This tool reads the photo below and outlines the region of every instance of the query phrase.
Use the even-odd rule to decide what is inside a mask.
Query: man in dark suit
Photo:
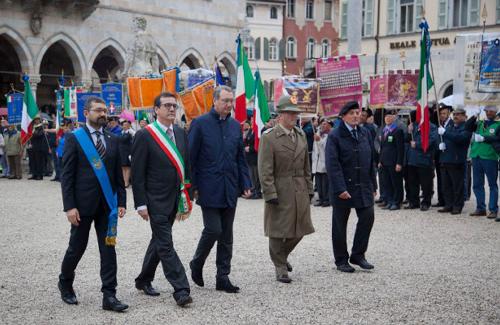
[[[152,237],[144,259],[141,273],[135,280],[137,289],[142,290],[148,295],[155,296],[160,295],[151,285],[158,265],[160,261],[166,278],[174,288],[174,298],[179,306],[183,307],[192,302],[189,283],[183,266],[174,248],[172,238],[172,226],[177,217],[187,218],[189,214],[180,217],[178,208],[181,195],[180,190],[182,184],[190,178],[190,170],[188,154],[187,136],[184,130],[174,124],[178,107],[175,95],[171,93],[163,93],[155,98],[155,107],[156,121],[136,133],[132,147],[132,160],[131,167],[133,176],[132,181],[135,206],[139,215],[145,220],[150,222],[152,233]],[[184,165],[179,165],[169,157],[168,153],[175,155],[176,151],[168,149],[168,142],[166,137],[170,138],[171,149],[176,148]],[[184,175],[180,175],[176,167],[184,168]]]
[[[403,131],[397,124],[395,111],[387,110],[384,118],[386,126],[383,129],[380,147],[379,167],[382,167],[384,171],[383,175],[384,179],[386,198],[386,200],[384,208],[391,210],[400,210],[403,199],[403,179],[402,170],[404,159],[404,135]]]
[[[84,253],[87,245],[91,225],[94,220],[100,254],[101,266],[100,274],[102,282],[103,302],[102,308],[106,310],[123,311],[129,307],[121,302],[115,297],[117,282],[116,278],[117,268],[115,246],[106,242],[108,233],[110,209],[96,174],[75,134],[69,132],[66,137],[61,178],[62,191],[64,210],[71,225],[70,241],[62,263],[58,286],[61,293],[62,300],[69,304],[78,304],[72,285],[77,265]],[[124,217],[126,210],[126,197],[120,161],[118,138],[103,129],[106,124],[107,109],[105,103],[101,98],[93,96],[86,101],[84,108],[84,114],[86,118],[86,125],[82,127],[99,154],[100,160],[92,163],[99,169],[104,165],[112,190],[117,195],[118,217]]]
[[[333,207],[332,216],[332,239],[335,262],[339,271],[351,273],[355,271],[348,261],[365,269],[371,269],[375,268],[365,258],[365,253],[368,247],[369,238],[374,221],[374,198],[377,188],[376,181],[375,154],[372,134],[365,128],[359,127],[360,113],[359,103],[353,101],[346,104],[340,112],[343,121],[339,127],[331,131],[328,137],[325,157],[329,182],[330,201]],[[358,218],[350,259],[347,249],[346,238],[346,230],[349,216],[352,208],[356,210]]]
[[[33,169],[32,172],[32,177],[28,178],[34,180],[43,180],[47,163],[47,156],[49,152],[49,145],[46,134],[44,129],[44,125],[39,118],[35,118],[33,122],[33,132],[32,136],[30,140],[32,148],[31,147],[32,153],[31,157],[33,158],[32,165]]]
[[[252,129],[252,125],[251,121],[245,121],[244,125],[243,136],[243,140],[246,160],[249,168],[253,189],[252,199],[262,199],[261,187],[259,179],[257,164],[258,158],[258,154],[255,148],[255,137],[254,133]]]
[[[445,207],[445,200],[443,191],[443,187],[442,183],[443,179],[441,172],[441,167],[440,163],[441,159],[440,156],[442,152],[441,150],[436,150],[435,153],[434,159],[436,163],[436,170],[438,202],[434,205],[431,206],[436,207]],[[454,124],[450,117],[450,115],[453,110],[452,106],[447,106],[441,103],[438,108],[439,114],[438,126],[446,129],[450,126]],[[439,135],[438,139],[441,144],[445,140]]]
[[[204,286],[202,272],[205,261],[216,241],[217,243],[217,251],[216,264],[217,268],[216,283],[216,289],[231,293],[239,293],[239,287],[233,285],[229,279],[231,264],[233,240],[233,225],[238,197],[243,194],[243,197],[248,198],[252,195],[248,168],[245,158],[242,135],[239,123],[230,116],[234,101],[234,95],[230,87],[220,86],[214,91],[214,106],[211,111],[193,120],[188,134],[192,171],[192,184],[198,195],[196,202],[202,209],[204,228],[193,259],[190,263],[193,281],[200,286]]]

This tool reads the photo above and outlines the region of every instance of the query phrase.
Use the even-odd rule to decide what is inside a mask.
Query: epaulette
[[[274,128],[275,127],[267,129],[263,132],[263,134],[267,134],[271,132]]]

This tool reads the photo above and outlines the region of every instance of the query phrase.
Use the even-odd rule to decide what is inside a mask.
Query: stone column
[[[92,90],[92,85],[93,83],[91,78],[83,78],[82,77],[81,82],[84,88],[88,90]]]
[[[41,75],[37,74],[29,74],[29,81],[33,96],[35,99],[36,102],[37,94],[37,89],[38,85],[41,81]]]

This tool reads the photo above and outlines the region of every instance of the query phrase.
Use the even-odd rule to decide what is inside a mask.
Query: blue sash
[[[96,176],[100,184],[103,193],[110,209],[110,213],[108,217],[108,223],[107,236],[105,240],[106,245],[111,246],[116,246],[117,226],[118,213],[117,210],[117,195],[113,191],[105,166],[98,153],[91,138],[82,127],[73,132],[84,153],[93,169]]]

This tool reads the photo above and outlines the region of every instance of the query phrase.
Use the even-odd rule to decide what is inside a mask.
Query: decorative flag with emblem
[[[246,109],[247,100],[250,100],[254,94],[255,90],[255,84],[245,51],[241,39],[238,35],[237,42],[237,74],[236,91],[235,95],[236,99],[235,106],[235,119],[241,122],[247,120],[247,107]]]
[[[254,147],[257,152],[258,149],[263,128],[270,118],[270,114],[268,106],[268,102],[262,82],[259,71],[256,71],[255,76],[255,89],[254,112],[253,117],[254,115],[253,123],[252,127],[254,135]]]
[[[430,53],[431,41],[429,31],[429,26],[426,20],[424,18],[419,25],[422,31],[421,36],[420,68],[417,96],[418,105],[417,103],[416,121],[419,125],[421,136],[422,151],[426,152],[429,146],[430,122],[429,118],[428,97],[428,92],[433,86],[433,81],[429,72]]]
[[[21,126],[21,140],[22,146],[31,138],[33,129],[32,121],[39,113],[39,111],[32,92],[29,81],[29,77],[26,75],[23,76],[24,84],[24,91],[23,104]]]
[[[64,117],[69,118],[76,118],[77,116],[77,106],[76,87],[68,87],[64,89]]]

